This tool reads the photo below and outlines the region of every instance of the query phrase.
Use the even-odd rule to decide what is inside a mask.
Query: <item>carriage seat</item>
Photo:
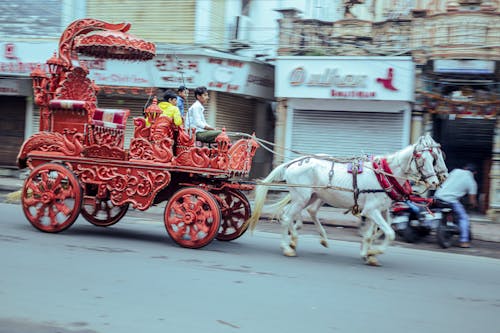
[[[82,100],[57,99],[54,99],[49,101],[49,107],[50,109],[59,110],[73,110],[75,111],[80,110],[84,110],[87,102]]]
[[[127,119],[131,111],[127,109],[116,109],[96,108],[94,113],[91,118],[88,130],[88,140],[89,144],[104,145],[109,145],[123,148],[125,136],[125,131]]]
[[[130,115],[130,110],[126,109],[116,109],[100,108],[96,108],[90,124],[94,125],[101,126],[101,127],[113,129],[118,129],[122,130],[125,129],[128,116]]]
[[[81,100],[59,99],[53,99],[49,101],[49,108],[51,112],[51,117],[50,130],[56,132],[65,133],[66,131],[75,132],[83,132],[88,119],[88,110],[90,106],[87,101]]]

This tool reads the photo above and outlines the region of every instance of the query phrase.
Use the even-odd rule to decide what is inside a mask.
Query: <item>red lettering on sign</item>
[[[4,54],[5,58],[10,59],[17,59],[17,57],[15,54],[15,44],[11,43],[6,43],[8,44],[5,44]]]

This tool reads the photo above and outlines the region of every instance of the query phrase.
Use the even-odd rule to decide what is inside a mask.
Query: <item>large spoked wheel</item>
[[[74,173],[62,165],[53,163],[48,163],[37,167],[30,174],[25,181],[21,197],[24,214],[32,225],[36,228],[45,232],[56,233],[64,230],[70,227],[75,221],[79,215],[82,203],[82,190],[79,182]]]
[[[171,238],[178,244],[184,247],[191,248],[200,248],[210,243],[217,234],[220,226],[221,216],[221,212],[217,201],[212,194],[202,189],[189,187],[179,190],[171,197],[165,209],[164,217],[164,221],[166,229]]]
[[[241,191],[234,189],[228,189],[221,192],[217,192],[216,195],[221,204],[222,215],[222,219],[220,228],[216,238],[221,241],[229,241],[237,239],[246,232],[247,226],[244,228],[244,224],[251,214],[251,207],[245,195]]]
[[[123,218],[128,210],[129,206],[130,205],[126,204],[121,206],[115,206],[110,199],[89,198],[84,200],[82,207],[81,214],[86,220],[96,226],[105,227],[113,225]]]

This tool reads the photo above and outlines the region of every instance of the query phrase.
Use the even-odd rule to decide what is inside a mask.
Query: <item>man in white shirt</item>
[[[187,113],[186,122],[186,126],[190,133],[192,128],[194,128],[196,133],[196,140],[210,143],[215,142],[215,138],[222,132],[220,130],[216,130],[206,122],[204,114],[204,104],[206,104],[209,98],[208,92],[206,87],[202,86],[195,89],[194,93],[196,100],[193,104],[189,109]]]
[[[434,197],[440,200],[450,203],[454,212],[456,213],[459,219],[460,235],[460,247],[466,248],[470,247],[469,230],[469,217],[464,207],[460,201],[462,197],[468,194],[470,203],[473,207],[477,207],[477,184],[474,178],[474,174],[476,173],[476,167],[472,164],[468,164],[464,167],[455,169],[451,172],[446,180],[442,185],[435,193]]]

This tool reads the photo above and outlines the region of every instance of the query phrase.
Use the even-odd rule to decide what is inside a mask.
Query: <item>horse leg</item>
[[[370,215],[372,219],[378,226],[381,230],[385,236],[382,242],[379,246],[375,246],[371,249],[368,250],[367,255],[368,257],[373,256],[384,253],[389,244],[395,239],[395,232],[383,217],[379,210],[373,210]]]
[[[325,229],[324,228],[319,220],[317,216],[317,214],[323,203],[320,199],[316,200],[306,208],[313,221],[320,235],[320,244],[325,247],[328,247],[328,241]]]
[[[295,230],[297,231],[301,229],[302,229],[303,225],[303,221],[302,218],[300,218],[295,221],[294,226]]]
[[[371,245],[373,241],[373,233],[374,233],[376,229],[376,225],[372,221],[368,219],[366,222],[368,224],[362,236],[361,250],[360,253],[362,258],[366,258],[368,255],[368,251],[371,247]]]
[[[294,221],[291,222],[289,226],[290,242],[289,244],[292,249],[296,249],[298,241],[298,232],[302,227],[303,222],[300,216],[299,218]]]
[[[296,232],[293,229],[293,224],[295,216],[301,212],[304,207],[297,203],[292,201],[284,212],[281,219],[282,229],[282,235],[281,246],[284,256],[296,256],[296,253],[293,247],[291,246],[292,240],[289,242],[287,241],[289,232],[292,238],[297,236]],[[296,246],[297,239],[295,239],[294,246]]]
[[[370,219],[368,219],[368,226],[365,231],[363,235],[361,250],[361,256],[366,264],[372,266],[379,266],[378,260],[377,260],[376,256],[372,254],[372,245],[374,240],[375,240],[374,236],[378,233],[378,228],[377,224]]]
[[[321,238],[320,242],[324,247],[328,247],[326,233],[317,217],[317,212],[321,207],[323,203],[320,199],[319,200],[313,192],[310,198],[308,203],[306,205],[306,209],[311,217],[317,228]],[[303,226],[302,212],[299,212],[295,218],[295,222],[290,225],[290,232],[291,238],[290,247],[296,250],[298,239],[298,232]]]

